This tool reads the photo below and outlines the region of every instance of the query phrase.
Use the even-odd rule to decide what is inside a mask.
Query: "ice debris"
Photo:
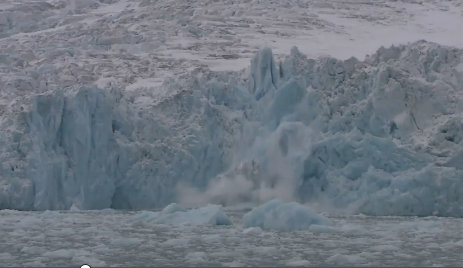
[[[133,223],[146,225],[155,224],[182,225],[232,225],[231,221],[225,213],[222,207],[223,206],[210,204],[206,206],[194,209],[187,210],[182,208],[174,203],[169,205],[159,212],[145,211],[133,216]]]
[[[258,227],[265,230],[274,230],[285,231],[304,230],[308,229],[312,225],[331,225],[330,221],[326,217],[322,216],[305,206],[295,202],[285,203],[279,200],[275,199],[270,201],[269,201],[264,204],[253,209],[244,215],[243,220],[243,227],[247,228],[254,227]]]

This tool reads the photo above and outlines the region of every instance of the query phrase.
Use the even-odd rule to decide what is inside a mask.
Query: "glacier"
[[[13,92],[0,106],[0,208],[24,210],[68,209],[73,206],[82,209],[138,209],[159,208],[174,202],[191,205],[213,203],[230,205],[248,202],[261,203],[276,198],[307,203],[325,210],[374,215],[463,216],[463,172],[460,164],[463,159],[463,65],[462,50],[424,41],[381,49],[361,61],[355,58],[340,60],[329,57],[310,59],[293,47],[289,56],[277,60],[270,49],[262,49],[255,56],[248,70],[229,72],[217,72],[204,69],[162,82],[162,92],[146,90],[133,91],[116,87],[106,89],[93,85],[42,90],[21,97]]]

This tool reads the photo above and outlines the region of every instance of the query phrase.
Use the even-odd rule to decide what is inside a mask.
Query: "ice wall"
[[[228,205],[244,202],[261,202],[276,198],[300,201],[343,212],[379,215],[423,215],[463,216],[463,172],[460,164],[463,159],[462,134],[463,63],[460,50],[422,41],[405,46],[382,48],[362,62],[353,58],[343,61],[330,58],[308,59],[294,48],[286,59],[277,63],[269,49],[262,50],[256,56],[247,72],[214,72],[206,71],[163,83],[164,92],[134,91],[114,88],[109,91],[89,86],[74,91],[55,90],[18,99],[11,103],[0,117],[0,207],[20,209],[68,209],[73,205],[83,209],[118,208],[132,209],[161,207],[173,202],[183,202],[191,205],[212,202]]]
[[[161,207],[176,200],[176,186],[179,181],[187,181],[197,186],[206,185],[207,181],[225,169],[226,160],[232,139],[232,130],[238,126],[236,116],[227,105],[238,111],[246,102],[241,100],[240,91],[246,94],[245,89],[234,89],[230,84],[238,85],[228,76],[210,78],[191,79],[179,82],[166,81],[165,86],[169,89],[163,96],[155,93],[151,96],[117,89],[105,91],[96,87],[86,87],[68,91],[52,91],[31,96],[10,104],[7,116],[2,117],[0,134],[0,158],[2,163],[0,173],[0,207],[29,210],[68,209],[73,206],[83,209],[120,208],[135,209]]]
[[[343,61],[330,58],[308,59],[294,48],[289,57],[278,65],[277,70],[270,63],[274,60],[262,60],[264,53],[259,53],[254,61],[262,63],[251,67],[251,82],[260,73],[260,84],[268,84],[264,95],[259,95],[242,127],[235,144],[231,167],[210,183],[206,191],[183,191],[185,203],[198,202],[203,204],[207,200],[228,204],[246,201],[259,203],[276,197],[285,200],[297,200],[341,213],[363,213],[371,215],[421,215],[463,216],[463,174],[459,163],[463,150],[461,141],[463,73],[461,51],[421,41],[406,46],[383,48],[362,62],[353,58]],[[272,73],[278,73],[278,79],[270,79]],[[250,92],[255,93],[255,85],[251,83]]]

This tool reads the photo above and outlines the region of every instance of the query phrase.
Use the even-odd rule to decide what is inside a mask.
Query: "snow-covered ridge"
[[[135,209],[161,207],[176,200],[190,204],[212,202],[226,204],[265,201],[275,197],[306,202],[329,209],[377,215],[429,215],[462,216],[463,172],[459,163],[463,160],[462,135],[462,114],[463,64],[461,50],[421,41],[405,46],[383,48],[363,62],[356,59],[338,60],[332,58],[308,59],[295,49],[281,62],[274,59],[271,50],[265,49],[257,53],[248,72],[192,72],[189,76],[164,82],[162,92],[121,90],[116,88],[106,90],[91,86],[70,90],[53,90],[16,99],[2,106],[0,121],[0,207],[18,209],[68,209],[73,205],[83,209],[118,208]]]

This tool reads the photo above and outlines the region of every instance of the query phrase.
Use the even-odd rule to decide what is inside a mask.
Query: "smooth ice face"
[[[105,90],[92,86],[69,90],[54,90],[13,100],[0,118],[0,208],[29,209],[96,209],[105,208],[128,209],[159,208],[173,202],[194,205],[213,203],[231,205],[245,202],[260,203],[276,198],[287,201],[297,201],[344,213],[362,213],[374,215],[421,215],[462,216],[463,174],[460,163],[463,158],[463,63],[460,50],[422,41],[407,45],[382,49],[362,62],[354,58],[343,61],[330,58],[308,59],[294,48],[286,59],[277,63],[268,48],[257,53],[248,72],[213,72],[203,70],[175,80],[166,80],[159,91],[120,89]]]
[[[169,205],[159,212],[143,212],[132,217],[135,224],[149,225],[154,224],[183,225],[232,225],[231,221],[225,213],[222,207],[218,205],[209,205],[195,209],[186,210],[174,203]]]
[[[330,225],[330,221],[326,218],[309,209],[309,208],[296,202],[286,203],[281,202],[280,200],[275,199],[255,208],[243,216],[243,227],[247,228],[254,227],[259,227],[266,230],[292,231],[297,230],[306,230],[312,225]]]

